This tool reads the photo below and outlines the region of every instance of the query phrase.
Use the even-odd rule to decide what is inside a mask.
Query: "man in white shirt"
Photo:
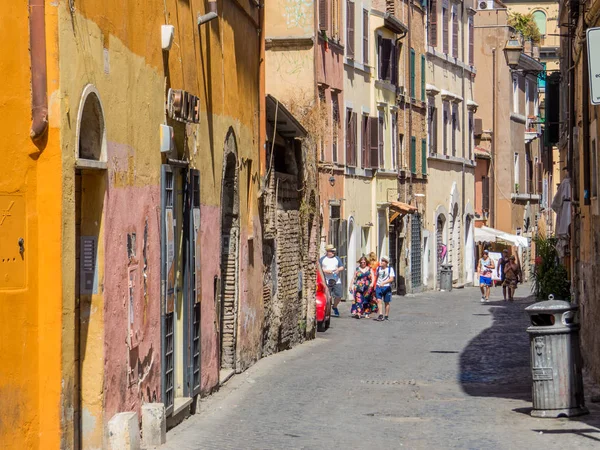
[[[334,302],[332,310],[335,317],[339,317],[340,316],[338,308],[342,295],[342,285],[340,273],[344,270],[343,264],[340,258],[335,255],[336,249],[330,244],[326,246],[326,255],[320,259],[320,264],[326,279],[326,283],[334,298]]]
[[[389,266],[389,258],[386,256],[382,256],[381,261],[376,273],[377,279],[376,288],[375,292],[380,314],[375,320],[380,321],[388,320],[390,308],[390,303],[392,299],[392,284],[395,279],[395,272],[393,268]],[[382,313],[384,313],[383,304],[385,304],[385,317]]]

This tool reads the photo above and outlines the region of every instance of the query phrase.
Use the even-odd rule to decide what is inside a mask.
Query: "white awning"
[[[480,228],[475,228],[474,237],[476,243],[485,242],[505,242],[521,247],[528,247],[529,245],[527,238],[508,233],[488,227],[484,226]]]

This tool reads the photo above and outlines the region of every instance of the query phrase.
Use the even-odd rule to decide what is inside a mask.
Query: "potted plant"
[[[515,183],[515,193],[517,193],[518,195],[519,191],[519,183]]]

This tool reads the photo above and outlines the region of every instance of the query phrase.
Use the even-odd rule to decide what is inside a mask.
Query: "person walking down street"
[[[352,285],[353,301],[351,312],[352,316],[358,319],[364,314],[366,318],[369,318],[370,310],[370,301],[371,293],[374,288],[374,278],[373,273],[368,263],[367,258],[363,256],[358,261],[359,265],[356,269],[351,284]]]
[[[482,296],[480,301],[483,303],[489,301],[490,292],[492,283],[492,271],[495,267],[493,260],[489,256],[489,252],[486,248],[483,253],[483,257],[479,261],[478,267],[478,271],[480,276],[480,288]]]
[[[389,266],[389,258],[386,256],[382,256],[380,265],[377,270],[376,275],[377,279],[376,284],[376,296],[378,305],[379,315],[375,320],[380,321],[388,320],[390,309],[390,303],[392,299],[392,284],[395,279],[395,272],[393,268]],[[382,314],[384,311],[384,303],[385,305],[385,316]]]
[[[507,287],[505,283],[504,284],[505,278],[505,274],[504,269],[509,260],[508,252],[507,248],[502,251],[502,257],[498,260],[497,275],[501,280],[501,282],[503,293],[504,300],[507,300]]]
[[[336,249],[333,245],[328,244],[325,249],[327,254],[320,259],[320,264],[325,276],[326,282],[334,299],[333,311],[334,317],[340,317],[338,306],[341,300],[342,294],[342,285],[340,273],[344,270],[343,264],[340,258],[336,256]]]
[[[504,289],[508,288],[509,301],[514,301],[514,294],[521,279],[521,272],[520,267],[517,263],[514,255],[511,255],[508,262],[505,265],[504,269],[505,279],[503,287]]]
[[[373,276],[373,280],[374,286],[376,283],[377,275],[377,270],[379,266],[379,262],[375,252],[369,252],[369,264],[372,270]],[[373,289],[370,294],[368,298],[369,302],[370,310],[371,313],[377,313],[378,311],[377,301],[375,295],[375,290]]]

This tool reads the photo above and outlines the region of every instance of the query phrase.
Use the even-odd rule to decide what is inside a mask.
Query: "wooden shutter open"
[[[426,139],[422,139],[421,143],[422,145],[421,152],[422,166],[421,171],[423,175],[427,175],[427,143]]]
[[[416,67],[414,66],[416,65],[415,58],[416,57],[414,49],[410,49],[410,95],[412,99],[416,99],[415,76]]]
[[[469,19],[469,63],[472,67],[474,64],[474,20],[473,16],[470,16]]]
[[[363,10],[363,63],[368,65],[369,61],[369,43],[368,39],[369,35],[369,13],[367,10]]]
[[[369,120],[368,116],[362,116],[362,120],[361,153],[361,167],[365,168],[369,167],[369,151],[368,151],[370,139],[370,131]]]
[[[354,59],[355,55],[354,51],[355,41],[355,3],[348,0],[347,3],[347,32],[346,53],[348,58]]]
[[[458,58],[458,37],[459,31],[458,14],[457,9],[458,8],[454,7],[454,11],[452,15],[452,19],[453,23],[452,24],[453,28],[452,43],[452,54],[454,58]]]
[[[352,165],[352,110],[348,109],[346,111],[346,164],[350,166]]]
[[[394,85],[398,85],[398,73],[399,51],[399,47],[392,43],[391,54],[391,83]]]
[[[541,162],[537,162],[539,163],[536,163],[536,174],[537,180],[536,178],[537,190],[537,194],[542,194],[543,192],[543,165]]]
[[[370,139],[369,145],[370,155],[370,168],[379,168],[379,139],[380,135],[379,126],[379,121],[378,117],[369,117]]]
[[[437,47],[437,0],[430,0],[429,7],[429,31],[428,35],[429,39],[429,45],[433,47]]]
[[[489,177],[483,176],[482,179],[482,209],[485,211],[489,210]]]
[[[352,164],[355,168],[356,166],[356,152],[357,154],[356,146],[358,139],[358,114],[354,112],[352,114]]]
[[[443,52],[446,54],[450,53],[449,52],[449,12],[447,7],[443,7],[442,9],[443,31]]]
[[[411,173],[416,174],[417,169],[416,168],[416,137],[412,135],[411,139],[410,150],[410,159]]]
[[[391,58],[391,54],[392,40],[379,37],[380,66],[380,79],[390,81],[391,79],[391,72],[390,68]]]
[[[329,29],[329,23],[328,4],[327,0],[319,0],[319,30],[327,32]]]

